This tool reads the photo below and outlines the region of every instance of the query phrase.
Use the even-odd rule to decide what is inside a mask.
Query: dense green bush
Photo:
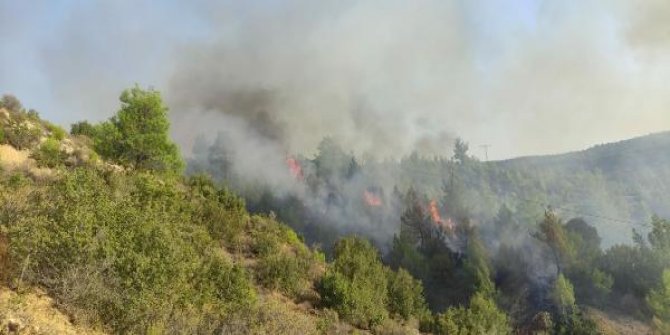
[[[388,278],[388,300],[389,310],[392,314],[397,315],[406,320],[412,317],[421,317],[429,313],[426,306],[425,300],[423,296],[423,288],[420,282],[412,277],[406,270],[401,268],[396,272],[389,270],[387,274]]]
[[[555,334],[564,335],[597,335],[603,333],[598,328],[595,322],[584,315],[579,308],[574,308],[566,314],[558,316],[555,328]]]
[[[291,297],[298,298],[309,289],[318,275],[318,270],[325,263],[320,254],[307,248],[293,230],[269,217],[253,216],[250,221],[250,228],[249,235],[252,240],[250,249],[259,260],[255,267],[257,280],[264,287],[279,291]]]
[[[353,237],[347,237],[337,242],[334,248],[335,259],[320,282],[319,289],[324,305],[337,311],[341,317],[358,326],[369,328],[381,324],[388,315],[386,308],[387,298],[387,282],[385,272],[376,249],[368,241]]]
[[[570,311],[574,308],[575,302],[574,291],[573,286],[570,281],[561,274],[560,274],[556,280],[553,287],[551,291],[551,297],[552,301],[559,310],[563,313]]]
[[[51,137],[59,141],[64,140],[67,134],[67,133],[63,128],[57,125],[53,124],[49,122],[45,122],[45,126],[48,131],[49,131],[50,137]]]
[[[123,92],[120,97],[121,107],[117,114],[107,121],[97,126],[94,132],[95,136],[94,140],[96,151],[104,158],[112,160],[123,165],[141,170],[149,170],[180,174],[184,168],[184,164],[177,147],[169,138],[169,120],[167,116],[168,110],[163,103],[159,92],[152,90],[143,90],[136,86]]]
[[[202,175],[195,175],[186,180],[189,187],[189,198],[194,209],[193,214],[194,220],[205,226],[214,239],[224,241],[228,247],[235,248],[239,247],[241,235],[248,220],[248,215],[245,209],[245,205],[243,200],[225,188],[217,187],[209,177]]]
[[[662,333],[666,333],[670,332],[670,270],[663,270],[662,279],[662,284],[656,289],[652,290],[647,297],[647,302],[654,314],[653,323],[657,330]]]
[[[71,125],[70,135],[81,135],[86,136],[90,138],[95,138],[96,134],[96,130],[94,126],[87,121],[80,121]]]
[[[508,319],[504,312],[500,311],[492,299],[481,293],[476,293],[471,299],[468,309],[462,306],[449,308],[445,313],[436,316],[433,328],[433,333],[438,334],[448,335],[455,334],[510,334],[511,330]]]
[[[275,253],[265,255],[260,258],[256,267],[256,273],[259,283],[267,288],[278,290],[283,293],[291,297],[297,298],[304,295],[318,275],[318,268],[323,262],[317,258],[316,254],[310,251],[306,248],[294,248],[288,249],[285,247]]]
[[[63,150],[61,150],[60,143],[57,139],[53,138],[48,138],[37,148],[36,148],[30,156],[37,161],[38,166],[43,167],[47,167],[52,168],[57,167],[63,165],[67,156]]]
[[[90,169],[78,169],[65,175],[63,179],[33,190],[24,209],[13,214],[4,206],[0,224],[8,227],[11,258],[22,271],[22,280],[45,287],[74,312],[88,312],[107,326],[118,332],[141,333],[162,325],[187,322],[179,319],[194,309],[209,313],[214,320],[222,320],[228,312],[243,310],[253,304],[255,294],[246,272],[240,267],[232,264],[216,251],[218,247],[203,226],[194,224],[191,216],[197,207],[185,202],[183,192],[176,182],[146,174],[110,175]]]

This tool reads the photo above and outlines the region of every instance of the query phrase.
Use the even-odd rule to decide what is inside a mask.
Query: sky
[[[198,133],[231,132],[239,142],[277,142],[276,147],[289,152],[312,152],[322,137],[330,135],[356,154],[395,158],[416,150],[425,154],[447,154],[455,136],[469,141],[473,153],[482,157],[481,145],[487,144],[490,159],[564,152],[668,129],[670,122],[668,84],[670,72],[670,3],[661,0],[635,1],[446,0],[328,1],[284,0],[215,1],[150,1],[0,0],[0,93],[13,93],[28,107],[36,109],[45,118],[64,125],[83,119],[101,121],[117,110],[120,91],[135,84],[160,90],[171,109],[175,137],[187,153]]]

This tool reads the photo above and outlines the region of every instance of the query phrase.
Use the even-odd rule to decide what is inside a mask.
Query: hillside
[[[132,163],[104,150],[121,145],[98,141],[90,132],[94,128],[85,122],[75,125],[71,134],[18,106],[9,111],[7,99],[0,103],[0,334],[77,334],[110,333],[165,334],[279,334],[418,333],[418,313],[426,311],[420,300],[401,311],[383,303],[388,293],[402,305],[408,299],[422,299],[420,285],[410,277],[402,285],[419,285],[419,291],[405,292],[401,285],[387,293],[386,280],[395,281],[396,272],[382,265],[377,251],[363,240],[349,239],[358,249],[370,252],[358,261],[368,262],[365,268],[378,270],[374,283],[378,286],[374,299],[350,301],[346,308],[336,301],[328,303],[324,300],[331,293],[349,295],[337,288],[323,289],[321,282],[339,271],[331,268],[322,253],[306,246],[295,232],[273,217],[248,214],[241,199],[205,176],[182,177],[170,143],[162,145],[155,141],[168,140],[157,132],[168,127],[159,126],[151,145],[165,149],[149,159],[143,153]],[[155,93],[136,89],[127,95],[120,113],[137,114],[132,108],[144,108],[158,101]],[[113,119],[96,129],[124,128]],[[352,285],[346,277],[338,277],[336,285]],[[353,290],[369,289],[368,283]],[[345,250],[340,258],[350,257]],[[158,112],[155,121],[162,122]]]
[[[122,92],[119,112],[107,121],[93,125],[85,121],[74,124],[69,133],[4,98],[0,110],[0,334],[102,333],[177,334],[542,334],[652,333],[650,322],[659,330],[666,326],[656,304],[670,294],[670,271],[664,272],[668,221],[656,219],[653,232],[637,245],[601,250],[599,233],[583,220],[563,220],[556,211],[548,210],[534,218],[539,207],[525,210],[512,201],[519,193],[544,202],[567,184],[550,185],[569,169],[577,178],[566,185],[582,185],[595,175],[601,186],[617,180],[594,167],[597,157],[581,163],[583,168],[566,167],[571,158],[524,158],[517,161],[483,163],[470,157],[464,149],[451,160],[410,157],[399,162],[367,162],[361,165],[330,142],[315,159],[293,159],[288,166],[300,171],[292,176],[296,187],[310,186],[315,199],[275,195],[262,187],[260,200],[245,193],[246,201],[229,188],[244,185],[244,180],[215,179],[196,170],[184,175],[185,163],[168,135],[167,111],[158,92],[135,87]],[[390,194],[384,194],[381,178],[392,176],[399,186]],[[325,211],[313,212],[312,208],[325,195]],[[623,170],[605,162],[612,172]],[[390,246],[383,244],[388,235],[393,237]],[[340,225],[345,217],[353,220],[346,226]]]
[[[525,157],[490,163],[500,169],[523,172],[527,178],[537,180],[543,193],[548,194],[546,204],[565,209],[566,215],[582,216],[597,226],[608,243],[628,243],[621,238],[631,235],[621,233],[634,228],[643,232],[648,231],[651,215],[670,217],[670,146],[670,132],[662,132],[622,141],[600,145],[578,152],[547,156]],[[582,185],[568,185],[565,180],[582,178]],[[502,193],[503,196],[515,197],[514,195]]]

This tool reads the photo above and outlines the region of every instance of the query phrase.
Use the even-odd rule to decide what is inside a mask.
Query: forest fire
[[[372,207],[378,207],[382,205],[382,201],[379,196],[371,192],[366,190],[363,195],[365,203],[369,206]]]
[[[289,170],[292,176],[297,180],[303,180],[304,176],[303,175],[302,168],[299,162],[294,157],[288,156],[286,160],[286,162],[289,168]]]
[[[453,230],[454,226],[453,222],[449,218],[445,221],[441,216],[438,209],[436,200],[431,200],[429,204],[429,209],[433,222],[438,226],[442,228],[446,228],[449,230]]]

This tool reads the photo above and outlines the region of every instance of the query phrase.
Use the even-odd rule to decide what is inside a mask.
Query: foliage
[[[287,229],[273,221],[269,223],[278,226],[278,232],[271,232],[275,236],[280,236],[280,240],[269,243],[268,248],[264,249],[257,246],[257,250],[263,250],[259,255],[259,259],[256,268],[256,275],[259,283],[267,288],[278,290],[288,296],[296,298],[305,293],[317,276],[317,268],[320,267],[321,263],[316,254],[308,249],[295,237],[289,233],[281,240],[281,231]],[[256,241],[268,241],[270,240],[261,238]],[[291,232],[291,230],[285,230]]]
[[[455,143],[453,151],[453,158],[452,158],[456,163],[461,164],[467,163],[472,158],[468,155],[469,145],[465,142],[462,139],[458,138]]]
[[[572,244],[559,217],[555,213],[548,209],[545,213],[544,221],[543,219],[538,226],[539,230],[533,236],[544,243],[549,247],[554,258],[557,270],[557,276],[561,274],[565,267],[570,265],[575,256],[574,246]]]
[[[23,279],[46,288],[67,305],[73,306],[73,311],[86,311],[92,313],[106,325],[118,332],[142,332],[157,325],[179,322],[180,310],[205,309],[215,305],[213,317],[220,320],[230,311],[247,309],[253,304],[255,293],[243,268],[232,264],[216,251],[216,246],[204,227],[190,223],[195,207],[184,201],[175,183],[146,174],[116,175],[109,176],[95,170],[77,169],[51,184],[33,191],[26,207],[15,220],[2,222],[9,230],[11,257],[22,270]]]
[[[551,292],[551,298],[553,302],[563,314],[567,313],[573,309],[575,304],[574,290],[573,286],[567,278],[561,273],[556,280],[554,284],[553,288]]]
[[[151,90],[143,90],[136,86],[123,92],[120,97],[121,107],[117,114],[108,121],[97,126],[95,132],[95,143],[96,151],[103,157],[140,170],[153,170],[178,174],[183,171],[184,165],[176,145],[170,141],[168,132],[170,124],[167,115],[168,109],[164,106],[159,92]]]
[[[21,117],[15,117],[10,120],[8,125],[5,129],[5,138],[7,142],[19,150],[28,149],[38,142],[42,132],[38,126],[31,122]]]
[[[81,135],[86,136],[90,138],[95,138],[96,136],[96,130],[95,126],[91,124],[87,121],[80,121],[71,125],[70,135]]]
[[[555,333],[563,335],[597,335],[602,333],[597,328],[596,322],[588,318],[577,308],[570,310],[567,314],[560,315],[555,326]]]
[[[433,327],[434,334],[464,334],[511,334],[511,329],[508,319],[504,312],[500,311],[492,299],[481,293],[476,293],[472,298],[467,309],[461,306],[449,308],[445,313],[437,315]]]
[[[219,187],[208,177],[204,175],[193,175],[186,182],[189,187],[188,197],[194,207],[193,219],[197,222],[206,227],[211,236],[215,239],[224,241],[229,247],[236,248],[239,244],[242,233],[248,219],[244,201],[224,187]]]
[[[483,244],[479,238],[475,229],[472,229],[468,235],[469,237],[466,252],[467,258],[464,265],[465,269],[471,278],[472,287],[472,291],[480,292],[484,294],[493,295],[495,291],[495,285],[492,281],[489,261]]]
[[[51,137],[59,141],[63,140],[66,137],[67,133],[63,128],[57,125],[45,121],[45,126],[50,136]]]
[[[369,242],[355,237],[347,237],[337,242],[335,249],[335,258],[320,282],[319,289],[324,305],[337,311],[340,316],[356,325],[368,328],[380,324],[389,315],[385,308],[387,301],[387,283],[384,269],[380,261],[376,250]]]
[[[37,164],[41,167],[45,167],[54,168],[63,165],[67,156],[61,148],[60,143],[56,138],[48,138],[32,153],[31,157],[36,160]]]
[[[412,277],[410,273],[401,268],[396,272],[392,271],[388,271],[388,303],[390,313],[397,315],[407,321],[412,317],[420,317],[428,313],[425,301],[423,295],[423,288],[420,282]]]
[[[591,274],[593,283],[596,290],[603,295],[605,295],[609,293],[611,289],[613,284],[613,280],[612,276],[598,269],[594,269]]]
[[[667,333],[670,329],[670,270],[663,270],[663,279],[660,287],[651,291],[647,297],[647,301],[654,315],[654,319],[653,322],[656,328],[662,333]]]

